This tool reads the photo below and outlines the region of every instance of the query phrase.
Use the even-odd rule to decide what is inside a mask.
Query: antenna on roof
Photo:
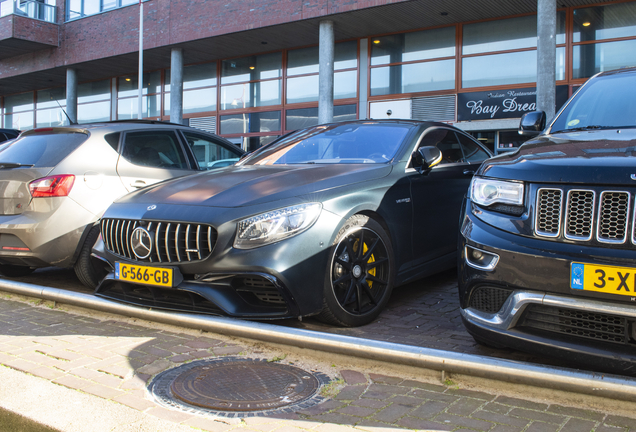
[[[56,101],[58,105],[63,112],[67,118],[69,122],[70,125],[75,125],[79,123],[73,121],[67,113],[65,109],[63,108],[59,102],[60,101],[56,99]]]

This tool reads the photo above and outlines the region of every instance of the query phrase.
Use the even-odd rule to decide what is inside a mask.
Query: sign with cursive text
[[[457,111],[458,121],[499,119],[510,118],[520,118],[523,114],[536,110],[536,88],[523,88],[521,89],[497,90],[480,92],[460,93],[457,96]],[[568,97],[568,86],[556,86],[556,107],[557,111],[566,101]]]

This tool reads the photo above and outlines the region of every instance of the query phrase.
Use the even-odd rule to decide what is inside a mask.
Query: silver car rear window
[[[0,152],[0,163],[12,163],[37,167],[52,167],[56,165],[88,139],[88,135],[83,133],[56,133],[52,134],[41,134],[24,136],[18,139],[4,151]]]

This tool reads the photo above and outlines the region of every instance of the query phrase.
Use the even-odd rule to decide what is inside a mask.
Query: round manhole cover
[[[311,406],[324,400],[318,393],[320,387],[329,381],[328,377],[319,373],[310,373],[298,367],[256,359],[226,357],[222,359],[203,360],[192,362],[159,374],[150,385],[150,391],[159,403],[191,412],[196,411],[234,417],[239,417],[264,413],[291,412]]]

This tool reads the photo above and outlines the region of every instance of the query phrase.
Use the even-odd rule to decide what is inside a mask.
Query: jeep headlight
[[[524,184],[520,182],[505,181],[479,177],[473,177],[470,188],[471,198],[474,203],[484,206],[489,206],[493,204],[502,204],[516,206],[522,206],[524,203]]]
[[[264,213],[242,220],[238,224],[236,237],[234,243],[234,247],[238,249],[250,249],[273,243],[296,235],[311,227],[317,219],[322,209],[322,204],[318,203],[309,203],[284,208]]]

